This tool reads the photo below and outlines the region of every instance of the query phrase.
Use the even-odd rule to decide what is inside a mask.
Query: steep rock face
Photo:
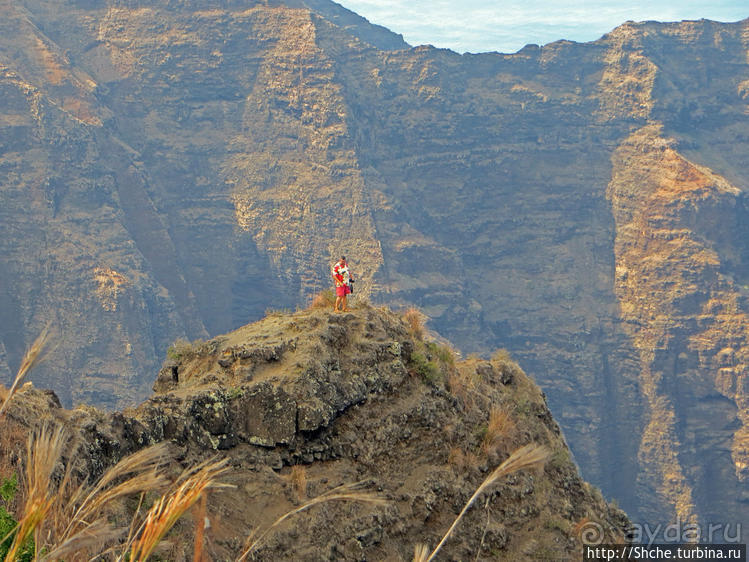
[[[266,538],[253,555],[258,560],[411,560],[415,544],[424,542],[433,548],[480,483],[510,452],[527,443],[544,444],[553,454],[542,471],[516,472],[496,484],[469,512],[441,554],[449,558],[493,560],[498,558],[572,560],[580,557],[581,540],[623,541],[629,522],[621,511],[605,503],[599,492],[581,480],[542,393],[513,362],[502,358],[451,363],[436,359],[440,346],[413,337],[402,320],[388,310],[361,307],[344,315],[318,309],[274,315],[198,346],[184,346],[161,368],[154,395],[137,408],[113,415],[84,405],[72,411],[62,409],[52,395],[27,387],[13,402],[7,419],[0,419],[1,429],[33,427],[42,421],[64,424],[79,447],[74,459],[92,479],[121,457],[154,442],[170,441],[170,473],[215,455],[229,457],[231,470],[225,480],[237,488],[209,494],[206,550],[214,560],[236,560],[245,537],[254,529],[264,531],[278,516],[343,483],[360,482],[387,502],[383,505],[331,502],[295,516]],[[191,550],[194,528],[188,521],[168,539],[173,543],[167,559],[182,559]],[[0,467],[13,467],[15,450],[11,446],[0,451]],[[500,432],[490,428],[490,419],[501,411],[505,422]],[[425,352],[436,365],[425,379],[421,373]]]
[[[3,89],[0,305],[0,373],[11,376],[28,341],[50,320],[58,327],[60,346],[37,379],[55,387],[65,403],[89,401],[112,406],[143,398],[165,347],[178,337],[199,338],[232,330],[271,307],[293,307],[329,283],[328,264],[341,252],[349,254],[360,277],[356,291],[381,301],[418,304],[431,318],[431,325],[468,352],[506,346],[542,384],[586,475],[636,515],[660,522],[679,516],[704,522],[727,512],[740,518],[746,507],[745,330],[747,144],[747,23],[625,24],[595,43],[530,46],[513,55],[462,55],[427,47],[407,48],[400,38],[326,2],[146,2],[58,2],[5,0],[0,41],[0,85]],[[652,236],[679,237],[685,246],[650,244]]]
[[[746,229],[738,189],[720,177],[680,156],[655,127],[648,127],[632,135],[614,154],[614,177],[608,189],[617,222],[616,243],[617,289],[624,321],[631,332],[639,363],[639,384],[645,398],[644,428],[639,449],[640,461],[644,469],[639,481],[641,497],[651,497],[651,512],[658,513],[667,504],[674,505],[681,520],[695,522],[698,513],[741,521],[743,512],[730,501],[717,500],[716,491],[731,486],[734,497],[743,495],[739,482],[747,477],[747,433],[746,352],[747,339],[746,292],[735,280],[734,249],[730,242],[720,243],[729,225],[739,237]],[[713,453],[707,459],[702,452],[709,446]]]

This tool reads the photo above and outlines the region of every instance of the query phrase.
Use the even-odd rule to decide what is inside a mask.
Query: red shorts
[[[339,297],[345,296],[351,292],[348,286],[346,285],[342,285],[340,286],[336,286],[336,296]]]

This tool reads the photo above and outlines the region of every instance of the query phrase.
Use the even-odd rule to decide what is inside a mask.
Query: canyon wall
[[[54,388],[66,405],[82,401],[115,408],[146,398],[167,346],[177,338],[206,338],[256,320],[268,308],[294,308],[329,285],[329,265],[345,252],[359,277],[357,293],[375,302],[417,306],[430,317],[429,325],[468,354],[506,347],[542,387],[585,476],[642,521],[745,522],[749,495],[749,419],[747,415],[747,295],[749,291],[749,107],[749,22],[626,23],[593,43],[559,42],[511,54],[468,54],[406,45],[400,37],[327,2],[172,1],[61,2],[3,0],[0,27],[0,315],[0,375],[9,380],[30,340],[49,322],[59,343],[35,383]]]

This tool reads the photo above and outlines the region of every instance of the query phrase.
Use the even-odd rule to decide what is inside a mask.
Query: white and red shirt
[[[340,283],[344,284],[348,284],[350,279],[350,273],[346,263],[338,261],[334,266],[332,270],[334,278]]]

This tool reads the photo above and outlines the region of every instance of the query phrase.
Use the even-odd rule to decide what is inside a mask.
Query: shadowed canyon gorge
[[[147,398],[168,346],[178,338],[206,339],[259,319],[266,310],[306,306],[311,296],[329,286],[331,262],[345,252],[357,274],[356,295],[394,306],[417,306],[430,318],[429,326],[470,355],[505,347],[542,389],[585,477],[621,505],[634,521],[749,524],[749,22],[625,23],[595,42],[530,45],[515,54],[462,54],[422,45],[418,47],[327,0],[249,1],[1,0],[0,34],[0,381],[9,382],[31,340],[49,323],[56,332],[56,348],[33,378],[36,386],[53,388],[64,403],[120,408]]]

